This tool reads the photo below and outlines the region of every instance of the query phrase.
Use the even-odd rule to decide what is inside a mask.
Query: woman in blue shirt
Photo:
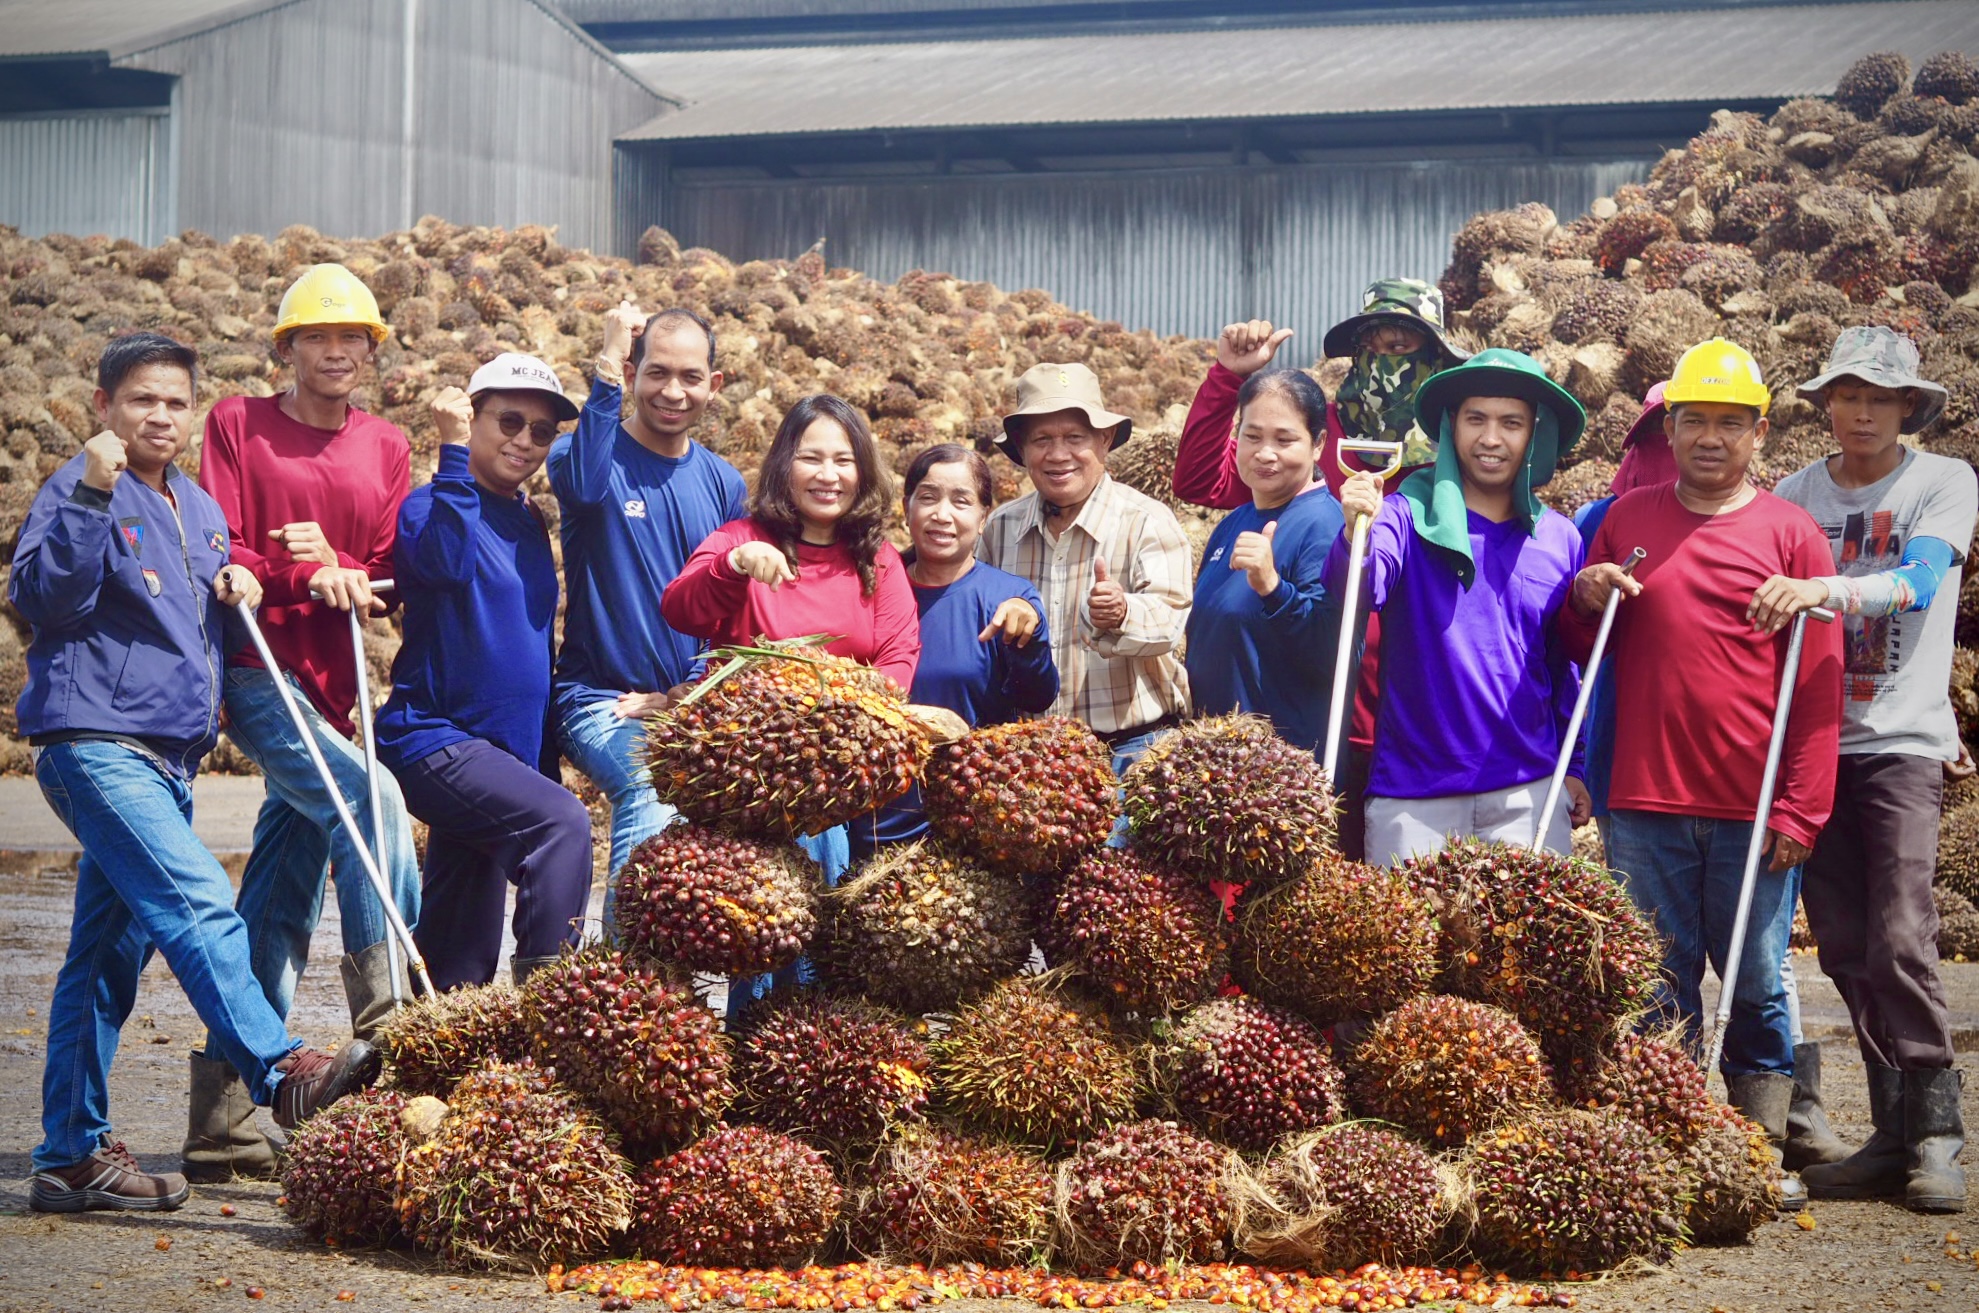
[[[1325,433],[1326,399],[1316,382],[1303,372],[1291,370],[1252,374],[1238,394],[1237,470],[1253,499],[1221,520],[1207,543],[1187,627],[1187,673],[1197,713],[1252,712],[1266,716],[1285,740],[1316,751],[1323,736],[1338,636],[1339,604],[1322,585],[1324,562],[1344,523],[1341,508],[1314,468],[1319,438]]]
[[[991,472],[981,455],[958,444],[940,444],[917,455],[905,477],[906,519],[912,542],[907,571],[919,613],[922,649],[911,692],[912,701],[952,709],[972,726],[998,724],[1048,710],[1058,694],[1058,679],[1039,596],[1030,583],[975,558],[975,548],[993,504]],[[917,839],[927,828],[917,789],[852,825],[854,859],[864,860],[881,844]]]

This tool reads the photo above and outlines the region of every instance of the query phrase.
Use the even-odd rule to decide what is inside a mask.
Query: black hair
[[[994,504],[993,478],[986,460],[976,450],[954,443],[943,443],[925,449],[914,458],[904,476],[904,499],[911,501],[917,487],[936,466],[958,462],[968,468],[980,500],[986,507]]]
[[[716,369],[717,347],[716,334],[710,322],[695,311],[684,307],[675,307],[658,312],[649,318],[642,333],[633,339],[628,356],[629,363],[636,369],[642,363],[646,345],[664,325],[692,324],[705,334],[708,345],[708,366],[711,373]]]
[[[790,488],[794,458],[804,433],[817,421],[830,420],[844,431],[854,451],[859,486],[852,504],[834,527],[834,540],[850,549],[862,580],[862,595],[871,596],[877,585],[877,554],[883,542],[892,503],[892,482],[864,414],[848,402],[831,394],[815,394],[799,399],[786,414],[763,459],[755,492],[748,505],[753,518],[774,537],[794,572],[797,568],[802,522]]]
[[[1239,421],[1249,405],[1260,397],[1272,394],[1282,394],[1301,412],[1310,436],[1316,445],[1325,439],[1328,403],[1324,392],[1309,374],[1297,369],[1282,369],[1273,371],[1253,373],[1242,386],[1237,399]]]
[[[114,397],[119,387],[133,372],[150,365],[165,364],[183,368],[196,388],[198,357],[195,349],[156,332],[136,331],[111,338],[100,356],[97,369],[97,385],[106,395]]]

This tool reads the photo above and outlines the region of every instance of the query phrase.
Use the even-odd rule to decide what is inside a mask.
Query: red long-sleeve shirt
[[[1171,483],[1177,497],[1192,504],[1226,510],[1249,504],[1252,494],[1238,474],[1234,428],[1238,395],[1246,379],[1214,361],[1191,404],[1179,442]],[[1379,693],[1380,614],[1367,611],[1363,653],[1348,736],[1352,745],[1371,751]],[[1336,498],[1350,473],[1368,468],[1354,453],[1339,453],[1337,444],[1346,435],[1331,402],[1326,411],[1326,429],[1316,452],[1316,469]]]
[[[827,647],[832,653],[868,663],[893,679],[904,692],[911,689],[921,649],[918,609],[899,552],[883,542],[876,557],[877,585],[871,596],[865,596],[851,549],[837,543],[830,546],[798,545],[799,578],[773,589],[729,568],[728,554],[741,543],[776,541],[751,517],[723,524],[696,549],[678,576],[665,588],[661,603],[662,617],[677,631],[724,645],[745,644],[757,638],[785,639],[820,633],[840,636]]]
[[[267,535],[291,522],[316,521],[343,567],[362,570],[375,579],[391,578],[398,509],[409,490],[409,441],[398,428],[382,418],[351,407],[343,427],[333,433],[300,423],[282,412],[278,399],[236,396],[221,400],[208,412],[198,481],[221,506],[231,530],[232,562],[250,567],[265,591],[259,621],[279,662],[296,676],[313,705],[342,732],[349,733],[356,696],[355,660],[346,614],[310,599],[309,579],[324,566],[316,562],[293,562]],[[260,667],[258,655],[250,646],[232,656],[231,665]]]
[[[1805,511],[1764,490],[1743,508],[1713,517],[1685,509],[1672,484],[1634,490],[1615,500],[1586,555],[1587,564],[1619,561],[1638,545],[1649,554],[1635,571],[1643,592],[1620,603],[1609,649],[1615,658],[1616,728],[1610,807],[1690,816],[1750,821],[1757,805],[1790,628],[1770,636],[1754,631],[1744,615],[1755,589],[1774,574],[1805,578],[1832,571],[1832,557],[1822,531]],[[1838,626],[1808,621],[1769,827],[1811,846],[1832,810],[1842,711],[1841,638]],[[1562,606],[1557,623],[1571,657],[1585,664],[1600,620]]]

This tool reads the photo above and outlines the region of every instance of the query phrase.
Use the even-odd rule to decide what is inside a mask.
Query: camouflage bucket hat
[[[1920,358],[1917,347],[1909,338],[1883,325],[1845,328],[1835,339],[1825,372],[1796,389],[1803,399],[1822,404],[1827,388],[1841,378],[1852,377],[1876,387],[1914,391],[1918,404],[1902,421],[1900,432],[1917,432],[1930,425],[1942,412],[1948,398],[1946,388],[1918,377]]]
[[[1452,365],[1469,359],[1470,353],[1454,344],[1447,338],[1443,296],[1438,288],[1423,281],[1404,278],[1375,280],[1364,290],[1362,310],[1330,328],[1323,339],[1322,350],[1326,357],[1346,357],[1356,354],[1361,331],[1374,324],[1384,322],[1397,323],[1426,332],[1435,340]]]

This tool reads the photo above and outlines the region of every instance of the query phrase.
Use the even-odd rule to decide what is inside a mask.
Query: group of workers
[[[1467,836],[1566,850],[1571,827],[1598,818],[1609,863],[1665,941],[1666,1011],[1698,1035],[1705,963],[1724,971],[1777,710],[1791,704],[1721,1067],[1732,1102],[1765,1127],[1814,1197],[1898,1197],[1919,1211],[1963,1208],[1961,1093],[1933,941],[1932,871],[1941,788],[1962,753],[1947,692],[1960,569],[1979,505],[1973,469],[1902,443],[1942,411],[1945,389],[1919,377],[1916,347],[1889,328],[1848,328],[1800,395],[1827,410],[1836,452],[1765,492],[1750,477],[1773,395],[1750,354],[1723,338],[1696,344],[1645,401],[1609,496],[1567,520],[1536,496],[1587,427],[1583,407],[1530,356],[1457,345],[1431,285],[1387,278],[1322,343],[1351,367],[1332,400],[1301,370],[1268,368],[1292,332],[1258,320],[1227,326],[1179,441],[1174,496],[1224,511],[1198,567],[1168,506],[1110,476],[1106,456],[1133,435],[1083,364],[1043,362],[1022,373],[996,449],[1026,472],[1033,490],[999,507],[985,453],[941,443],[912,456],[901,501],[863,413],[829,394],[792,405],[766,451],[755,487],[693,436],[723,382],[715,330],[692,310],[612,310],[581,408],[541,360],[504,353],[431,403],[440,449],[432,481],[410,490],[407,437],[351,401],[388,329],[361,280],[322,264],[283,297],[274,344],[292,379],[275,397],[224,399],[207,416],[197,484],[176,469],[194,422],[195,353],[154,333],[113,338],[98,367],[99,434],[40,491],[19,538],[9,596],[35,628],[20,715],[45,796],[83,844],[70,945],[51,1007],[35,1209],[177,1208],[193,1181],[273,1174],[279,1153],[254,1120],[262,1105],[285,1127],[377,1075],[370,1038],[399,999],[385,887],[440,990],[495,978],[511,885],[516,981],[580,940],[592,877],[590,818],[559,775],[565,758],[610,802],[610,889],[635,847],[674,820],[643,769],[645,725],[692,681],[709,646],[812,635],[976,726],[1051,713],[1087,723],[1124,771],[1160,733],[1192,715],[1247,711],[1320,756],[1339,650],[1359,662],[1345,749],[1332,761],[1347,855],[1392,866]],[[111,1132],[106,1073],[152,949],[161,949],[210,1033],[193,1062],[183,1172],[147,1174]],[[1848,1003],[1868,1073],[1875,1135],[1851,1153],[1821,1111],[1818,1049],[1801,1038],[1786,946],[1801,889],[1825,969]],[[190,780],[225,731],[268,781],[239,895],[192,832]],[[290,1035],[285,1021],[327,886],[335,884],[353,1038],[328,1055]],[[403,606],[404,638],[377,726],[378,773],[352,737],[358,687],[349,620]],[[827,876],[927,828],[914,794],[803,845]],[[1567,733],[1598,626],[1614,615],[1584,737]],[[563,578],[527,484],[545,464],[559,513]],[[730,982],[731,1019],[773,982]],[[1569,765],[1556,814],[1541,814],[1560,757]],[[243,637],[256,612],[274,668]],[[430,827],[422,873],[407,817]],[[910,551],[887,540],[902,504]]]

